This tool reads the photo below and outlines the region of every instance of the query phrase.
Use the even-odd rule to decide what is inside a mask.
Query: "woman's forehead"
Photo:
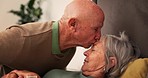
[[[105,36],[101,36],[100,40],[97,40],[94,44],[93,46],[95,46],[99,44],[100,43],[104,43],[106,38]]]

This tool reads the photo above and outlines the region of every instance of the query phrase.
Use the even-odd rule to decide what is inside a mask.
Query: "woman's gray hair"
[[[114,35],[106,35],[102,37],[105,37],[106,41],[105,39],[106,43],[105,41],[106,53],[105,52],[106,60],[106,65],[105,69],[107,77],[108,78],[114,78],[120,76],[124,71],[127,67],[128,63],[132,61],[140,56],[140,51],[138,47],[134,44],[133,43],[133,42],[128,39],[127,34],[126,36],[124,32],[122,32],[121,34],[120,32],[120,37],[118,37]],[[109,67],[110,64],[109,57],[116,57],[117,61],[117,63],[114,67],[110,68]]]

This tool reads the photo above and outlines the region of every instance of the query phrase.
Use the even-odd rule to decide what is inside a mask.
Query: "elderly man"
[[[55,22],[53,21],[48,21],[43,23],[39,22],[30,23],[22,25],[15,25],[8,28],[4,31],[0,32],[0,64],[7,66],[8,69],[23,69],[35,72],[39,74],[41,76],[45,74],[48,71],[55,68],[61,69],[65,68],[73,56],[75,52],[76,48],[76,46],[81,46],[87,48],[91,46],[94,42],[100,38],[101,34],[101,29],[103,25],[104,17],[103,11],[96,4],[89,0],[74,0],[67,6],[64,12],[64,14],[60,20]],[[0,72],[3,73],[7,72],[4,66],[4,70]]]

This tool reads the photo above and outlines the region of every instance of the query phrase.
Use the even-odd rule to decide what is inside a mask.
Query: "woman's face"
[[[82,67],[82,73],[87,76],[91,76],[95,78],[95,77],[99,78],[97,77],[102,77],[102,75],[104,75],[105,56],[104,54],[105,50],[105,46],[104,45],[105,39],[103,38],[101,38],[100,41],[96,42],[93,47],[85,52],[84,51],[84,55],[87,57],[84,59],[84,63]]]

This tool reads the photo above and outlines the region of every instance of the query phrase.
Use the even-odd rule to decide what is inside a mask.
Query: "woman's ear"
[[[117,63],[117,61],[116,57],[109,57],[110,63],[109,69],[110,68],[114,67]]]

